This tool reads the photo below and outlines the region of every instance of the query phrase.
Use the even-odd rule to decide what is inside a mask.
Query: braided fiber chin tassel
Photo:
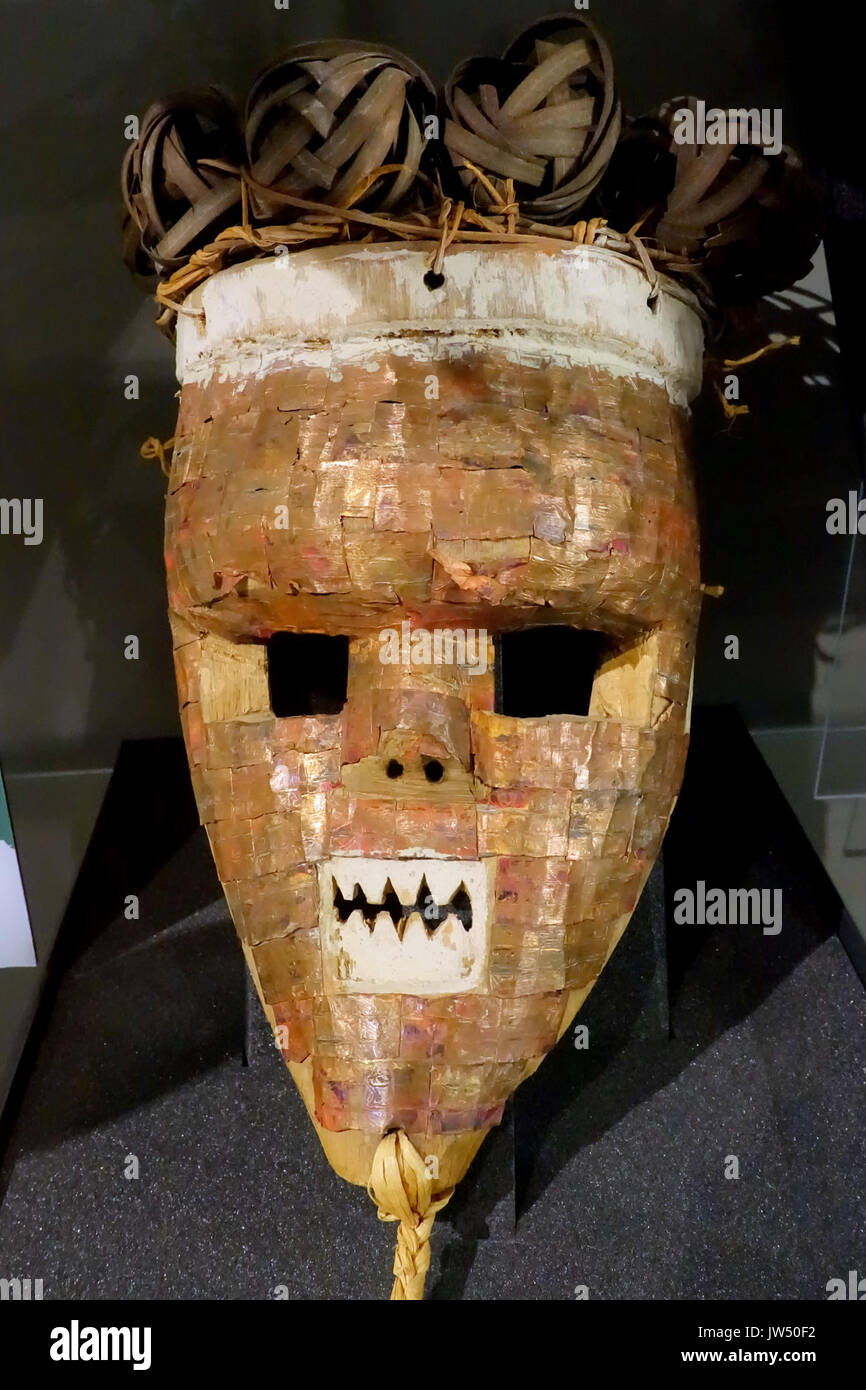
[[[433,1180],[421,1156],[404,1131],[396,1130],[382,1137],[374,1156],[367,1191],[377,1206],[380,1221],[399,1221],[394,1267],[395,1280],[390,1300],[419,1300],[423,1298],[425,1280],[431,1257],[429,1241],[435,1216],[453,1196],[453,1186],[433,1196]]]

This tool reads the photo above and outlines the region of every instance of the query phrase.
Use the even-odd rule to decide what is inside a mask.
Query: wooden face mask
[[[533,1071],[580,1007],[625,927],[656,856],[682,777],[699,587],[697,525],[685,433],[686,405],[700,384],[703,332],[688,295],[663,289],[651,308],[642,270],[581,246],[559,251],[485,247],[451,252],[442,287],[427,288],[425,249],[389,246],[306,251],[221,272],[192,294],[178,328],[181,399],[167,509],[166,558],[183,724],[198,804],[242,944],[268,1018],[335,1169],[365,1185],[382,1135],[402,1130],[429,1161],[435,1191],[458,1181],[513,1089]],[[583,701],[569,662],[591,632],[595,662]]]

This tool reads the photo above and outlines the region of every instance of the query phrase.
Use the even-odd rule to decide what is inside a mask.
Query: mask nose
[[[471,709],[493,706],[492,660],[483,675],[470,675],[455,663],[418,665],[413,661],[383,661],[379,638],[353,639],[350,646],[348,692],[344,712],[342,774],[343,786],[357,794],[405,800],[442,801],[473,798],[473,764],[471,748]]]
[[[343,785],[356,794],[416,801],[425,800],[436,801],[472,798],[472,772],[469,710],[462,699],[433,690],[391,690],[377,690],[371,702],[369,740],[357,761],[347,762],[342,769]]]
[[[392,755],[385,764],[385,773],[390,780],[395,781],[400,779],[407,773],[417,779],[417,768],[414,764],[420,762],[420,770],[427,783],[434,786],[442,782],[446,775],[446,767],[450,760],[439,757],[423,756],[417,759]]]
[[[468,801],[472,799],[472,776],[459,760],[444,754],[440,756],[411,754],[387,745],[383,750],[354,764],[343,765],[342,774],[343,786],[353,794],[416,802]]]
[[[383,733],[375,759],[389,784],[393,795],[403,798],[436,800],[451,799],[458,788],[463,793],[471,784],[469,769],[439,740],[427,733],[399,729]]]
[[[400,764],[405,772],[419,773],[431,786],[442,780],[442,774],[447,767],[468,772],[472,769],[469,742],[469,716],[467,707],[436,709],[436,699],[430,699],[428,705],[429,719],[419,718],[416,710],[409,706],[390,711],[395,717],[390,726],[380,724],[376,754],[389,769],[392,779],[398,779],[401,773],[395,764]]]

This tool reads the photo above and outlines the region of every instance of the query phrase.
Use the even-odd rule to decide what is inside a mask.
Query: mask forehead
[[[181,409],[167,511],[166,555],[184,725],[200,809],[251,972],[326,1147],[351,1132],[376,1138],[393,1125],[423,1139],[479,1133],[497,1121],[510,1091],[536,1067],[591,988],[627,922],[657,852],[682,776],[699,586],[696,520],[684,407],[700,363],[700,325],[691,308],[664,295],[653,315],[638,272],[591,258],[457,253],[442,295],[423,288],[423,252],[302,253],[288,282],[282,266],[258,264],[214,277],[201,295],[206,327],[185,319],[180,334]],[[604,636],[587,711],[515,717],[497,706],[495,637],[551,623],[595,630]],[[275,632],[349,638],[346,691],[340,712],[276,716],[268,676],[268,641]]]
[[[461,621],[495,630],[553,619],[632,631],[694,608],[697,543],[682,400],[692,384],[686,369],[697,317],[676,300],[649,314],[638,276],[596,286],[596,298],[619,302],[625,284],[647,341],[606,354],[561,324],[571,316],[596,327],[600,309],[582,275],[538,276],[535,312],[551,315],[542,325],[455,332],[504,313],[495,297],[497,252],[487,254],[479,286],[454,257],[448,298],[429,294],[417,276],[417,252],[378,261],[382,322],[337,323],[345,281],[357,275],[357,253],[311,261],[286,303],[281,267],[246,266],[206,300],[207,330],[198,344],[195,325],[181,324],[180,365],[185,377],[167,529],[172,600],[179,609],[199,609],[207,622],[244,636],[276,630],[368,631],[412,613],[427,623]],[[226,305],[233,288],[244,304],[252,270],[272,269],[266,294],[252,297],[259,318],[245,327],[269,341],[280,318],[283,345],[246,361],[237,343],[245,309]],[[331,333],[334,341],[314,350],[308,341]],[[402,336],[390,325],[411,319]],[[514,253],[501,253],[505,275]]]

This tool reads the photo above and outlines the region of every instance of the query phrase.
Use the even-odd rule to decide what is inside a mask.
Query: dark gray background
[[[172,434],[175,405],[171,348],[152,326],[154,310],[120,264],[118,170],[124,150],[123,117],[173,89],[215,81],[242,94],[259,68],[292,42],[327,35],[371,37],[407,50],[439,80],[470,52],[500,52],[515,31],[554,8],[524,0],[470,6],[463,0],[316,3],[293,0],[290,11],[275,11],[271,0],[180,0],[175,4],[142,0],[7,0],[0,9],[0,43],[4,52],[2,257],[7,324],[0,495],[44,497],[46,532],[41,548],[0,537],[0,754],[7,772],[111,764],[120,739],[178,731],[161,565],[162,481],[158,468],[137,458],[143,437]],[[731,436],[711,413],[700,448],[707,582],[727,584],[726,598],[707,606],[697,678],[697,700],[736,702],[751,723],[808,723],[822,643],[837,614],[848,546],[824,532],[825,501],[853,485],[856,468],[832,347],[814,309],[768,310],[768,324],[804,334],[800,352],[782,352],[742,377],[752,414]],[[786,139],[802,138],[821,155],[821,119],[808,95],[815,41],[787,5],[775,3],[688,4],[681,0],[599,0],[590,11],[612,37],[625,104],[636,113],[669,96],[693,89],[712,103],[783,107]],[[724,662],[721,641],[727,632],[741,636],[741,660]],[[141,400],[125,402],[121,383],[127,371],[140,374]],[[140,636],[141,660],[123,660],[123,637]],[[813,277],[819,303],[826,300],[826,279]],[[803,385],[817,374],[828,384]]]

